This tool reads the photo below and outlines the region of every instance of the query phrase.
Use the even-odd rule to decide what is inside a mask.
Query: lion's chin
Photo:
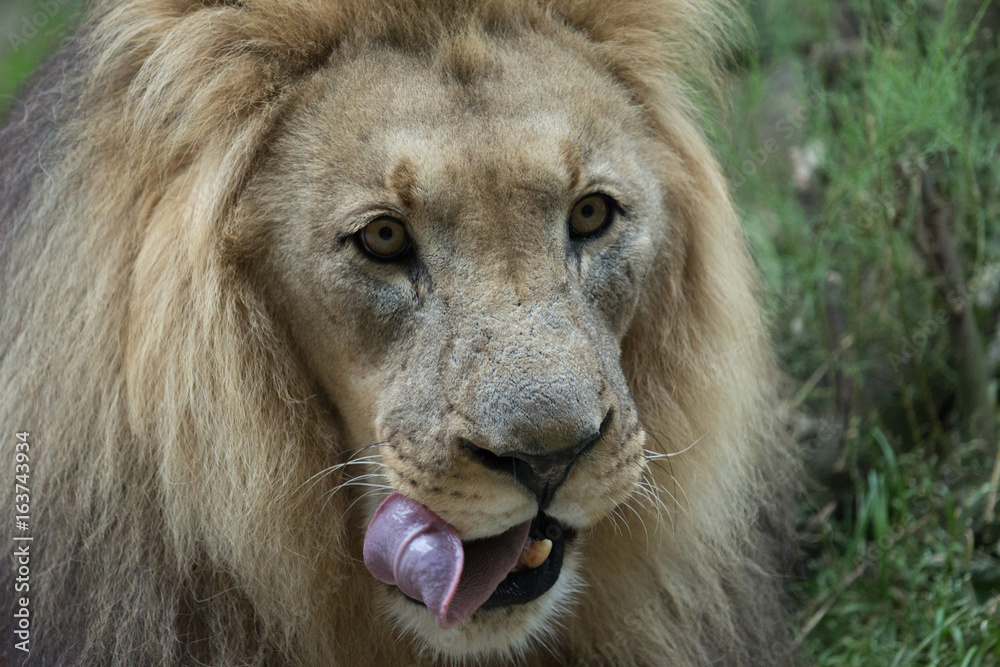
[[[580,555],[578,549],[567,546],[559,579],[546,593],[529,603],[480,610],[450,630],[441,628],[427,609],[414,603],[397,590],[386,587],[387,608],[397,628],[414,636],[422,652],[441,657],[484,657],[519,658],[536,642],[547,642],[559,625],[559,619],[567,614],[574,598],[584,584],[577,574]]]

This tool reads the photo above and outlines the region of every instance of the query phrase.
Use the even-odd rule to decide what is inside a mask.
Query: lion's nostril
[[[460,439],[459,443],[472,459],[491,469],[512,474],[518,481],[529,489],[538,499],[540,509],[544,510],[550,503],[555,492],[565,480],[572,465],[601,439],[607,430],[614,411],[609,409],[598,430],[573,445],[552,452],[538,453],[538,451],[512,451],[499,454],[489,449],[481,447],[466,439]]]
[[[513,457],[507,456],[500,456],[496,454],[488,449],[477,446],[472,442],[464,438],[459,438],[459,445],[475,460],[490,469],[512,471]]]

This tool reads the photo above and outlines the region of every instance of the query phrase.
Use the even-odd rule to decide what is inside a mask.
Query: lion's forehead
[[[459,122],[463,119],[534,117],[548,110],[573,106],[579,112],[587,112],[589,122],[598,122],[609,117],[611,122],[622,115],[621,102],[632,98],[630,92],[608,71],[596,66],[581,54],[558,48],[549,40],[538,36],[527,39],[513,39],[500,36],[484,37],[494,54],[486,75],[475,77],[458,77],[439,59],[429,59],[419,54],[374,46],[349,58],[335,61],[314,80],[317,89],[325,99],[336,98],[335,108],[348,111],[351,121],[362,121],[391,116],[397,126],[438,121],[446,113],[450,122]]]
[[[319,131],[304,133],[309,139],[306,149],[326,156],[326,162],[343,176],[356,171],[366,187],[381,187],[404,159],[414,166],[422,193],[440,197],[478,183],[531,191],[563,191],[576,184],[581,170],[610,171],[609,156],[616,156],[615,170],[634,168],[644,129],[641,113],[610,75],[563,51],[549,51],[541,42],[534,51],[499,49],[500,73],[472,83],[439,73],[434,62],[390,51],[367,54],[331,69],[317,81],[313,97],[299,120]]]
[[[387,118],[367,121],[353,128],[344,127],[322,161],[326,175],[316,179],[324,185],[315,194],[323,209],[345,219],[355,209],[391,202],[407,214],[409,230],[417,242],[446,243],[449,262],[462,247],[480,258],[513,246],[521,253],[532,246],[539,252],[558,249],[563,232],[561,224],[574,200],[592,190],[608,192],[627,208],[640,210],[657,201],[659,188],[646,164],[637,136],[588,123],[586,114],[578,114],[571,108],[539,108],[535,114],[506,117],[496,114],[477,116],[443,113],[418,123]]]

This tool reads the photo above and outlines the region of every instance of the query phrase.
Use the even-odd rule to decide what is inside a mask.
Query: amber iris
[[[572,209],[569,222],[571,233],[578,237],[588,237],[597,235],[605,229],[611,220],[612,209],[606,196],[598,194],[593,194],[584,197],[577,202]]]
[[[360,240],[365,250],[375,258],[386,260],[399,257],[407,251],[410,245],[407,233],[401,222],[390,217],[381,217],[368,224],[360,233]]]

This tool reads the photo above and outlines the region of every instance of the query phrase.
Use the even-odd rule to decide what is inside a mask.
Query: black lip
[[[533,540],[548,539],[552,541],[552,549],[549,556],[543,564],[534,569],[508,573],[480,609],[491,609],[514,605],[525,604],[538,598],[552,588],[558,579],[561,571],[566,542],[575,538],[575,531],[540,511],[532,521],[528,536]],[[422,601],[406,596],[408,600],[425,607]]]
[[[480,609],[489,609],[526,603],[535,600],[553,587],[560,575],[566,542],[574,537],[574,532],[553,518],[540,512],[532,522],[529,535],[532,540],[548,539],[552,541],[552,550],[545,562],[537,568],[509,573],[483,605]]]

